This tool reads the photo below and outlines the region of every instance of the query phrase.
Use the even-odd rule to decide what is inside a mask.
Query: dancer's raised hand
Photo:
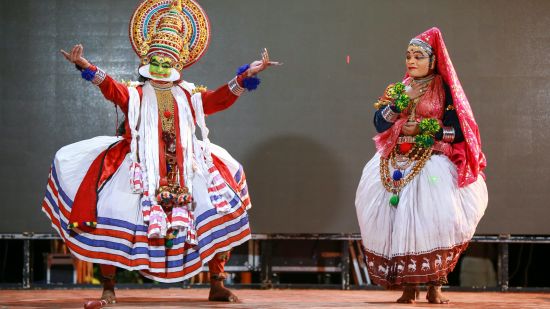
[[[269,56],[267,49],[264,48],[264,49],[261,55],[262,56],[262,60],[253,61],[250,65],[249,69],[247,71],[247,75],[250,76],[257,74],[270,66],[278,65],[282,65],[282,63],[274,61],[270,61]]]
[[[91,65],[88,60],[86,60],[83,56],[83,46],[80,44],[76,44],[72,49],[70,53],[67,52],[63,50],[59,50],[65,58],[70,62],[84,69],[86,69]]]

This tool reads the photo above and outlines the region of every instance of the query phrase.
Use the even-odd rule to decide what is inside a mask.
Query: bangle
[[[246,90],[238,84],[240,83],[237,82],[237,77],[235,77],[228,82],[228,86],[230,90],[234,95],[239,96]]]
[[[98,85],[102,83],[106,77],[106,73],[101,69],[93,65],[90,65],[89,67],[85,69],[81,69],[81,75],[85,80],[90,81],[95,85]],[[78,65],[77,68],[79,68]]]
[[[442,141],[448,143],[450,143],[454,141],[455,137],[455,130],[453,127],[449,127],[445,126],[444,128],[443,126],[443,136]]]
[[[399,115],[399,114],[395,112],[392,110],[390,105],[388,105],[381,111],[382,116],[386,122],[389,122],[394,123],[397,119]]]
[[[102,69],[98,68],[97,69],[95,76],[92,80],[91,82],[95,85],[98,85],[102,83],[105,79],[106,78],[106,74]]]

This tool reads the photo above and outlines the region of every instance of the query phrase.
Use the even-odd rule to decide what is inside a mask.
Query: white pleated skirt
[[[185,237],[180,235],[175,238],[173,248],[164,247],[164,239],[147,239],[147,226],[144,222],[140,202],[140,195],[131,192],[129,168],[131,161],[128,154],[113,176],[108,180],[99,193],[97,205],[97,228],[84,231],[77,228],[69,229],[68,224],[73,202],[79,187],[91,164],[106,148],[121,139],[102,136],[68,145],[58,151],[52,164],[45,197],[42,204],[42,209],[52,222],[52,226],[64,240],[73,255],[82,260],[91,262],[116,266],[130,270],[140,270],[146,277],[162,282],[176,282],[188,278],[201,271],[203,265],[219,252],[224,252],[250,239],[250,230],[246,208],[250,206],[241,201],[249,201],[245,178],[241,165],[221,147],[212,145],[212,152],[227,166],[237,183],[244,183],[243,190],[229,202],[231,210],[226,213],[218,213],[210,200],[207,189],[206,175],[196,173],[193,179],[193,196],[197,204],[195,212],[198,245],[192,246],[185,243]]]
[[[476,228],[487,207],[488,197],[485,181],[481,176],[474,183],[462,188],[458,187],[456,166],[444,155],[432,155],[422,170],[399,194],[400,200],[397,207],[391,206],[389,200],[393,194],[385,190],[380,177],[380,155],[376,154],[365,166],[357,191],[355,205],[370,277],[375,283],[388,287],[406,284],[415,284],[432,282],[445,283],[447,275],[455,266],[461,253],[473,236]],[[403,175],[408,174],[413,167],[409,167]],[[394,172],[390,166],[390,175]]]

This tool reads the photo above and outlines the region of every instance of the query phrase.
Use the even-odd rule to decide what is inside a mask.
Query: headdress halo
[[[148,59],[152,52],[175,59],[174,67],[179,70],[189,67],[198,61],[205,54],[210,42],[210,22],[203,8],[195,0],[145,0],[138,5],[131,18],[129,28],[129,34],[132,47],[144,65],[148,64]],[[174,8],[177,8],[177,14],[174,13]],[[177,33],[173,35],[174,29]],[[167,36],[172,36],[167,40]]]

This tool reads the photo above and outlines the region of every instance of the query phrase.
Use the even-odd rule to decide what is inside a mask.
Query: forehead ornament
[[[422,40],[417,38],[414,38],[410,41],[409,46],[415,46],[420,48],[430,56],[434,55],[433,54],[433,50],[431,46],[429,44]]]

